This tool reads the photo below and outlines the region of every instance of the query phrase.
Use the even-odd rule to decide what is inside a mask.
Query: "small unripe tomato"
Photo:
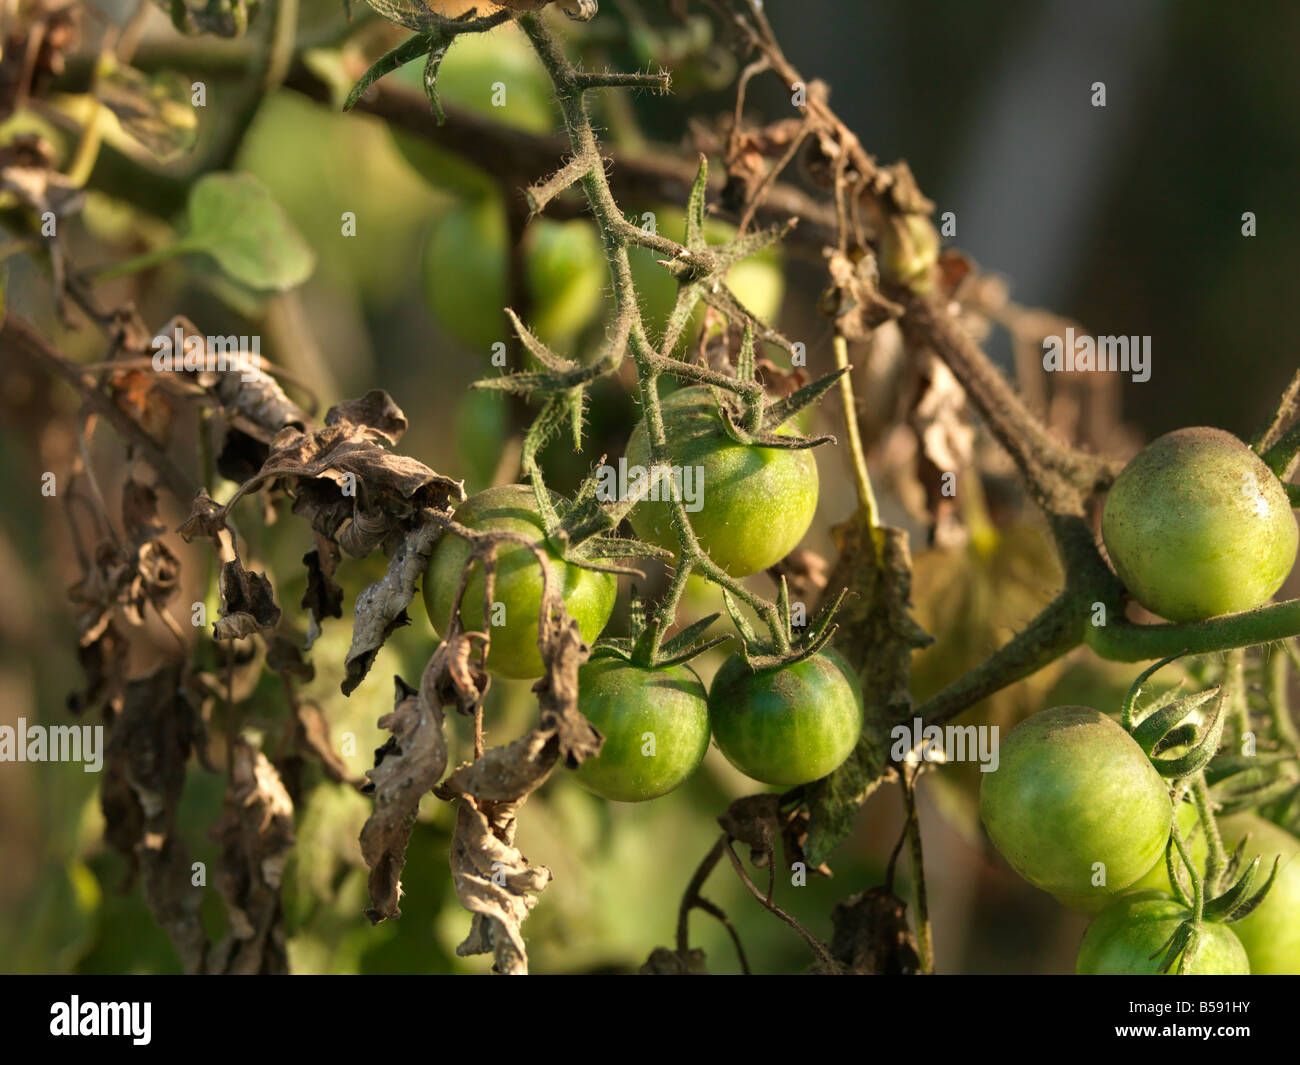
[[[853,750],[861,734],[864,716],[863,698],[858,679],[849,664],[833,649],[825,648],[809,658],[774,669],[752,671],[739,653],[727,659],[715,676],[709,694],[709,713],[718,747],[733,766],[754,779],[770,785],[789,787],[818,780],[836,770]]]
[[[1113,901],[1090,923],[1084,935],[1076,961],[1076,973],[1084,975],[1157,975],[1169,939],[1190,913],[1183,905],[1158,892],[1151,891],[1127,895]],[[1229,926],[1205,921],[1200,927],[1200,940],[1187,971],[1193,975],[1249,975],[1251,971],[1245,948]],[[1176,974],[1178,965],[1176,961],[1165,975]]]
[[[781,560],[797,545],[813,521],[818,497],[817,464],[809,449],[791,450],[737,444],[725,435],[711,391],[701,386],[678,390],[661,402],[669,453],[675,465],[700,471],[696,484],[700,492],[697,510],[688,510],[688,518],[700,544],[716,564],[737,578],[761,571]],[[645,499],[633,508],[629,518],[638,537],[673,551],[679,547],[666,483],[656,499]],[[626,449],[627,467],[649,470],[651,463],[648,433],[642,420],[633,430]]]
[[[1233,435],[1211,427],[1185,428],[1160,437],[1141,452],[1123,469],[1110,491],[1103,514],[1103,539],[1117,573],[1137,600],[1153,612],[1173,622],[1189,622],[1252,609],[1266,602],[1279,588],[1293,567],[1300,536],[1288,497],[1279,480],[1255,453]]]
[[[1116,722],[1090,707],[1066,706],[1042,711],[1019,724],[1001,743],[998,769],[982,775],[979,813],[995,847],[1024,879],[1055,895],[1072,899],[1119,893],[1146,874],[1163,854],[1173,818],[1170,798],[1162,778],[1134,739]]]
[[[545,668],[537,646],[539,614],[543,590],[543,575],[534,552],[521,544],[506,543],[498,547],[494,577],[494,607],[487,664],[489,671],[501,677],[523,679],[541,677]],[[583,641],[593,643],[610,619],[617,593],[617,582],[613,574],[592,571],[564,561],[544,546],[551,581],[556,581],[567,612],[578,625]],[[532,488],[526,485],[510,485],[486,489],[463,503],[454,513],[456,522],[474,531],[504,531],[520,533],[540,543],[545,530]],[[471,550],[467,541],[448,532],[437,542],[427,565],[422,593],[435,634],[447,633],[452,607]],[[476,565],[461,603],[461,621],[467,631],[483,631],[485,584],[481,567]]]
[[[1231,926],[1243,945],[1250,960],[1251,972],[1257,975],[1300,975],[1300,840],[1285,830],[1253,814],[1242,814],[1219,820],[1224,844],[1230,852],[1249,834],[1244,856],[1248,861],[1258,854],[1262,858],[1253,883],[1256,890],[1264,884],[1272,868],[1275,857],[1280,857],[1277,876],[1267,896],[1255,911]]]
[[[696,674],[687,666],[643,668],[614,657],[601,657],[584,664],[579,671],[579,710],[605,737],[599,755],[586,759],[574,773],[577,782],[592,793],[614,801],[635,802],[656,798],[675,789],[695,772],[708,750],[710,731],[706,690]]]

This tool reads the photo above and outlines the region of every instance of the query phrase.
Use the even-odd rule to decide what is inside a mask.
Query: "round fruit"
[[[1219,820],[1219,826],[1229,854],[1249,832],[1249,838],[1245,850],[1245,858],[1262,857],[1254,883],[1256,889],[1262,886],[1270,872],[1275,856],[1280,856],[1277,876],[1264,901],[1253,913],[1230,926],[1245,947],[1253,974],[1300,974],[1300,840],[1283,829],[1252,814],[1243,814]]]
[[[489,671],[504,678],[535,678],[543,675],[544,667],[537,645],[543,576],[534,552],[520,544],[506,544],[498,548],[494,584],[495,603],[490,632]],[[617,592],[616,577],[568,564],[545,547],[551,579],[558,582],[567,613],[577,622],[582,638],[590,644],[600,635],[612,612]],[[455,511],[455,520],[473,531],[516,531],[541,542],[544,528],[532,488],[526,485],[510,485],[487,489],[470,498]],[[446,633],[463,569],[471,554],[469,543],[457,536],[446,533],[436,545],[426,568],[423,595],[434,633]],[[466,630],[482,632],[484,621],[484,577],[477,565],[462,600],[461,619]]]
[[[443,212],[432,229],[424,261],[425,288],[430,309],[441,325],[469,348],[488,354],[512,333],[503,308],[508,304],[508,236],[503,206],[496,196],[457,204]],[[531,304],[526,323],[545,342],[559,344],[572,338],[594,319],[600,310],[606,270],[598,240],[590,225],[579,220],[565,223],[537,220],[524,235],[525,277]]]
[[[1163,780],[1136,742],[1115,721],[1088,707],[1071,706],[1048,709],[1023,721],[1001,742],[998,768],[982,777],[979,814],[995,847],[1023,878],[1043,889],[1070,900],[1120,892],[1147,873],[1164,852],[1172,820],[1171,802]]]
[[[818,474],[815,460],[809,449],[791,450],[737,444],[726,436],[710,389],[693,386],[673,393],[661,402],[669,450],[674,462],[682,467],[682,484],[688,485],[686,474],[693,473],[698,502],[686,499],[690,523],[702,548],[716,564],[737,578],[760,571],[780,561],[798,544],[812,522],[818,498]],[[674,551],[678,546],[666,484],[657,499],[645,499],[634,508],[629,518],[638,537]],[[651,465],[648,436],[643,420],[634,428],[625,451],[628,469],[648,470]]]
[[[739,653],[728,658],[716,674],[707,701],[717,745],[731,764],[754,780],[787,788],[823,778],[841,765],[853,750],[862,730],[864,713],[862,693],[856,675],[841,655],[827,647],[811,657],[787,666],[753,672]]]
[[[1137,455],[1119,475],[1109,493],[1103,516],[1103,537],[1114,568],[1131,593],[1148,609],[1174,622],[1188,622],[1251,609],[1267,601],[1276,592],[1294,565],[1299,534],[1286,491],[1259,457],[1234,436],[1215,428],[1180,429],[1159,438]]]
[[[674,790],[696,770],[708,749],[710,730],[706,690],[696,674],[686,666],[643,668],[614,657],[602,657],[584,664],[579,671],[579,709],[605,737],[599,755],[586,759],[575,773],[576,780],[587,790],[608,799],[632,803],[655,798]]]
[[[1076,963],[1076,973],[1086,975],[1157,975],[1169,939],[1183,920],[1190,916],[1190,910],[1159,892],[1149,891],[1124,896],[1112,902],[1089,924],[1082,941]],[[1230,927],[1205,921],[1201,926],[1199,943],[1187,972],[1194,975],[1249,975],[1251,970],[1245,949]],[[1166,974],[1175,974],[1179,965],[1176,961]]]
[[[940,248],[940,238],[929,218],[918,213],[892,216],[884,224],[880,245],[880,264],[882,273],[890,280],[908,286],[919,292],[929,291],[933,287],[932,276]]]

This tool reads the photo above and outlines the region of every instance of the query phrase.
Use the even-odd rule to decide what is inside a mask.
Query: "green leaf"
[[[188,205],[189,231],[180,244],[183,251],[202,251],[213,257],[225,273],[233,279],[255,289],[284,291],[304,282],[315,268],[315,255],[264,186],[252,174],[218,173],[204,176],[192,189]]]
[[[343,105],[343,110],[350,110],[371,86],[382,77],[430,51],[435,45],[428,37],[421,35],[414,35],[387,52],[368,68],[349,93]]]

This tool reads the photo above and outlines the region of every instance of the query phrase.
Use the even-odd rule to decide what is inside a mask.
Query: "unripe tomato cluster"
[[[1076,971],[1081,974],[1155,974],[1171,934],[1190,914],[1169,883],[1165,855],[1174,814],[1166,785],[1138,743],[1116,721],[1090,708],[1069,706],[1044,710],[1018,725],[1002,743],[998,768],[983,778],[980,795],[980,816],[994,846],[1024,879],[1051,893],[1066,906],[1092,916],[1077,957]],[[1262,885],[1275,856],[1279,858],[1279,874],[1264,902],[1249,916],[1230,925],[1205,921],[1190,973],[1253,974],[1300,973],[1300,842],[1282,829],[1251,814],[1222,819],[1218,824],[1229,852],[1245,838],[1248,852],[1261,855],[1264,871],[1255,883]],[[1178,826],[1199,869],[1203,868],[1208,850],[1194,806],[1184,802],[1177,812]]]
[[[605,738],[599,754],[586,760],[574,774],[581,786],[608,799],[630,802],[652,799],[675,789],[699,767],[713,735],[723,755],[740,771],[765,784],[788,787],[820,779],[836,769],[853,751],[863,727],[863,697],[856,675],[843,658],[829,648],[789,664],[755,671],[739,651],[723,663],[708,690],[689,665],[653,666],[600,650],[579,670],[579,709]],[[738,444],[727,437],[708,389],[683,389],[663,402],[666,432],[674,462],[700,467],[700,508],[689,516],[700,546],[718,566],[735,576],[752,574],[779,561],[797,544],[811,523],[817,500],[817,468],[810,452]],[[493,569],[493,602],[485,605],[485,578],[480,564],[473,567],[461,602],[460,621],[465,630],[490,633],[487,669],[497,676],[521,679],[540,677],[545,668],[536,643],[544,582],[539,553],[584,641],[594,644],[611,618],[617,591],[616,578],[561,556],[549,542],[532,487],[511,485],[480,491],[455,510],[455,521],[473,532],[515,533],[537,547],[506,540],[498,544]],[[466,539],[446,533],[435,546],[426,568],[423,595],[434,632],[445,634],[472,548]],[[672,549],[678,546],[665,499],[640,501],[630,515],[633,527],[644,538]],[[638,425],[627,447],[628,465],[650,465],[645,429]],[[556,510],[563,515],[566,501],[555,497]]]

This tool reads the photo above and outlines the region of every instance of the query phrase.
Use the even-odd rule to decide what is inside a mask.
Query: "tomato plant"
[[[1157,892],[1150,891],[1122,896],[1109,904],[1088,926],[1079,949],[1075,971],[1082,975],[1150,975],[1159,973],[1161,959],[1169,940],[1190,913],[1184,906]],[[1252,971],[1244,947],[1230,927],[1208,922],[1201,925],[1200,939],[1187,972],[1193,975],[1248,975]]]
[[[708,749],[710,730],[706,689],[690,666],[647,668],[613,657],[599,657],[579,669],[579,710],[605,737],[599,754],[583,762],[574,776],[583,787],[597,795],[622,802],[638,802],[659,797],[675,789],[697,769]]]
[[[699,499],[690,522],[702,548],[716,564],[736,576],[752,574],[779,562],[802,538],[814,518],[818,496],[817,463],[809,451],[740,444],[728,438],[709,390],[689,387],[672,393],[663,402],[665,429],[675,464],[695,478]],[[639,503],[630,516],[634,528],[643,539],[671,550],[677,547],[670,502],[662,498]],[[628,466],[649,470],[653,465],[645,426],[639,423],[630,436],[625,455]]]
[[[1285,489],[1259,456],[1230,434],[1211,428],[1188,428],[1169,433],[1148,446],[1124,468],[1111,489],[1103,514],[1103,534],[1110,558],[1127,587],[1144,606],[1173,621],[1192,621],[1248,610],[1270,599],[1290,572],[1296,557],[1298,530]]]
[[[763,783],[788,787],[821,779],[842,764],[856,745],[864,720],[861,688],[849,664],[835,651],[826,649],[804,660],[773,669],[752,671],[741,654],[731,656],[720,668],[709,691],[709,711],[718,748],[738,770]]]
[[[1024,879],[1055,895],[1083,899],[1120,892],[1142,877],[1164,853],[1173,813],[1165,783],[1137,744],[1115,721],[1090,708],[1067,706],[1044,710],[1018,725],[1002,742],[998,769],[984,775],[979,800],[981,818],[995,847]]]
[[[577,621],[583,639],[592,643],[600,634],[612,613],[617,589],[614,577],[566,562],[544,544],[544,529],[532,489],[524,484],[485,489],[461,505],[455,512],[456,521],[474,532],[513,532],[541,544],[552,580],[558,581],[567,612]],[[510,542],[498,549],[494,573],[494,600],[489,611],[491,642],[487,668],[502,677],[526,679],[541,676],[545,669],[537,647],[539,614],[544,582],[540,564],[530,547]],[[446,633],[462,573],[471,557],[471,547],[457,536],[445,535],[434,548],[425,571],[423,593],[429,619],[436,632]],[[467,631],[484,631],[485,580],[480,570],[471,577],[461,604],[460,618]]]

